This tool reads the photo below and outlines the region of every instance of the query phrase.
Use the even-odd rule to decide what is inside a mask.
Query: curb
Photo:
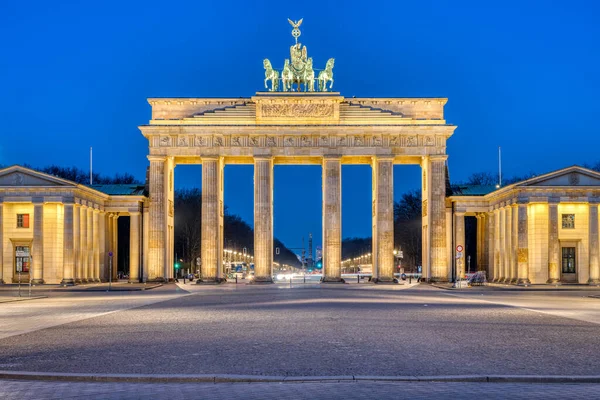
[[[73,373],[59,373],[16,371],[0,371],[0,379],[5,380],[49,381],[102,382],[143,383],[278,383],[312,383],[319,382],[323,383],[352,382],[469,382],[492,383],[553,383],[557,384],[568,383],[600,383],[600,375],[576,376],[546,375],[451,375],[429,376],[363,376],[359,375],[337,376],[277,376],[243,375],[222,374],[216,375],[207,374],[193,375],[185,374],[181,375],[161,374],[95,374]]]
[[[7,300],[0,299],[0,303],[7,303],[23,301],[40,299],[45,298],[47,298],[47,296],[34,296],[30,297],[21,297],[6,299]]]

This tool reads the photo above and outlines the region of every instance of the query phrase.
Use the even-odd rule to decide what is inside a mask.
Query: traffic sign
[[[463,246],[461,245],[457,245],[456,247],[456,251],[460,253],[461,252],[463,251]]]

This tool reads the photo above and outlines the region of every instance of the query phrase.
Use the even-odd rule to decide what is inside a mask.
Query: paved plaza
[[[0,304],[0,371],[28,371],[62,374],[88,374],[89,380],[102,379],[108,374],[135,374],[161,376],[156,383],[132,382],[84,382],[40,381],[26,383],[15,380],[2,381],[0,397],[21,393],[25,399],[37,387],[46,399],[88,394],[104,398],[135,398],[154,391],[183,398],[197,390],[209,398],[240,397],[280,398],[284,393],[289,398],[335,397],[347,393],[357,398],[393,398],[397,390],[416,398],[464,393],[467,398],[502,396],[508,388],[523,399],[550,391],[550,386],[532,382],[518,382],[526,376],[542,376],[560,383],[562,376],[600,376],[600,359],[593,357],[600,345],[600,301],[598,288],[518,289],[500,286],[453,290],[446,290],[422,284],[386,285],[355,284],[322,286],[295,282],[271,285],[240,285],[203,286],[192,283],[168,284],[148,290],[106,292],[95,290],[35,287],[32,294],[41,298]],[[458,382],[431,383],[415,382],[373,382],[384,377],[410,377],[414,379],[440,379],[447,376],[470,377],[483,382],[487,376],[505,377],[508,383]],[[555,386],[551,394],[587,397],[594,383]],[[200,376],[240,377],[247,384],[198,382]],[[323,382],[282,383],[285,379],[327,379]],[[8,296],[13,288],[1,287],[0,296]],[[168,377],[180,377],[183,383],[169,383]],[[260,381],[273,376],[273,383]]]

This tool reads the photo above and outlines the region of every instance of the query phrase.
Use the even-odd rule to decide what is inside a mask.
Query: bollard
[[[357,282],[359,285],[360,281],[360,277],[357,273]]]
[[[290,288],[292,288],[292,276],[290,276]]]
[[[235,283],[238,284],[238,276],[236,272],[235,279]]]
[[[306,277],[307,276],[303,275],[303,281],[304,285],[306,282]]]

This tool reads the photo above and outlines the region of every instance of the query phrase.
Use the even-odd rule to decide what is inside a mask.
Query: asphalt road
[[[600,347],[600,325],[593,323],[497,302],[507,298],[518,303],[518,294],[484,291],[464,294],[422,286],[410,288],[380,287],[373,289],[347,285],[333,288],[289,288],[284,285],[203,287],[187,285],[191,295],[174,295],[157,302],[0,339],[0,370],[96,373],[275,375],[279,376],[394,375],[600,375],[600,359],[594,356]],[[556,303],[563,296],[565,308],[569,307],[569,299],[582,298],[581,293],[527,292],[521,296],[537,296],[537,304],[544,304],[549,295]],[[134,296],[183,293],[171,286],[138,293]],[[38,299],[11,305],[25,313]],[[600,299],[586,298],[586,307],[593,309]],[[71,294],[73,313],[77,308],[78,294]],[[62,307],[58,312],[70,312]]]

